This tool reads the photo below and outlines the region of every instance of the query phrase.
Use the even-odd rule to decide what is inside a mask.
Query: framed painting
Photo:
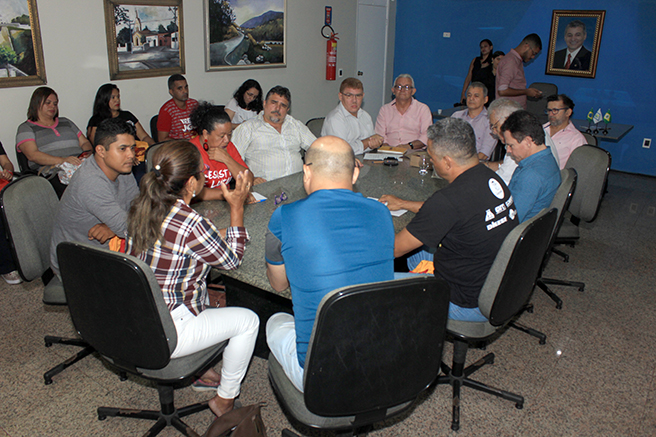
[[[547,62],[546,74],[590,78],[595,78],[601,38],[606,10],[553,10]]]
[[[110,78],[114,80],[161,76],[167,76],[178,73],[185,74],[185,68],[182,0],[104,0],[104,6]]]
[[[203,0],[205,15],[205,49],[206,71],[214,71],[232,69],[286,67],[286,0]]]
[[[12,0],[0,2],[0,87],[12,87],[42,85],[47,83],[38,13],[36,0]]]

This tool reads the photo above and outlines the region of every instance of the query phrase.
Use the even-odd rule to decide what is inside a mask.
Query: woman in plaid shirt
[[[210,407],[217,417],[231,410],[250,361],[259,327],[259,320],[256,314],[246,308],[209,308],[206,277],[212,267],[229,270],[237,268],[243,257],[245,243],[250,239],[243,223],[243,205],[251,187],[244,172],[237,174],[235,190],[229,191],[225,185],[220,186],[231,209],[231,226],[226,229],[223,237],[211,222],[194,211],[188,204],[203,189],[205,181],[205,167],[197,147],[182,139],[163,145],[153,156],[154,169],[143,177],[140,184],[140,195],[132,204],[128,219],[128,252],[148,263],[155,274],[176,327],[178,339],[172,358],[188,355],[230,339],[223,355],[223,366],[220,375],[211,368],[195,384],[196,388],[216,390],[218,394],[208,402]]]

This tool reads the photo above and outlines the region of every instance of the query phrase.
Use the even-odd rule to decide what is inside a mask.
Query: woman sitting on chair
[[[243,222],[244,201],[248,195],[250,186],[246,171],[236,175],[236,189],[230,192],[225,185],[221,186],[224,197],[230,206],[231,226],[225,229],[225,240],[212,223],[189,207],[191,200],[204,189],[205,168],[198,149],[186,141],[171,141],[155,152],[153,159],[153,169],[142,178],[139,196],[133,201],[128,217],[128,243],[127,252],[141,259],[151,267],[158,281],[175,325],[178,339],[172,358],[186,356],[229,339],[223,355],[223,366],[220,375],[211,369],[193,384],[196,390],[217,390],[217,395],[209,401],[209,406],[218,417],[232,409],[253,352],[259,326],[258,316],[248,309],[235,307],[209,308],[206,278],[212,267],[228,270],[235,269],[241,264],[245,245],[249,238]]]
[[[227,113],[219,107],[207,102],[201,102],[191,115],[191,125],[198,135],[190,140],[197,147],[206,166],[205,175],[205,189],[198,196],[198,200],[224,200],[221,185],[227,185],[232,180],[233,176],[248,169],[237,149],[231,141],[232,127]],[[246,175],[246,183],[253,185],[253,174],[249,171]]]
[[[225,108],[231,120],[234,127],[252,118],[256,117],[259,112],[263,110],[263,99],[261,86],[256,80],[248,79],[239,88],[234,94],[232,99],[228,103]]]

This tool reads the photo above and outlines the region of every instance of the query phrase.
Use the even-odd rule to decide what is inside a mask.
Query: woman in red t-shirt
[[[231,121],[227,113],[222,109],[207,102],[201,102],[191,115],[191,125],[198,135],[190,141],[199,149],[205,165],[205,188],[198,196],[198,200],[224,200],[223,194],[220,185],[229,183],[235,174],[248,169],[236,148],[231,141],[232,129]],[[253,174],[249,171],[244,173],[246,177],[246,182],[253,186]]]

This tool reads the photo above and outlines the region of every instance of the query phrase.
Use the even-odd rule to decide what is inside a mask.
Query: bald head
[[[312,190],[306,184],[306,191],[310,193],[319,189],[334,189],[343,188],[352,189],[352,185],[356,180],[359,173],[355,166],[355,157],[351,146],[343,140],[334,136],[323,136],[314,141],[306,153],[304,170],[306,179],[310,179]]]

